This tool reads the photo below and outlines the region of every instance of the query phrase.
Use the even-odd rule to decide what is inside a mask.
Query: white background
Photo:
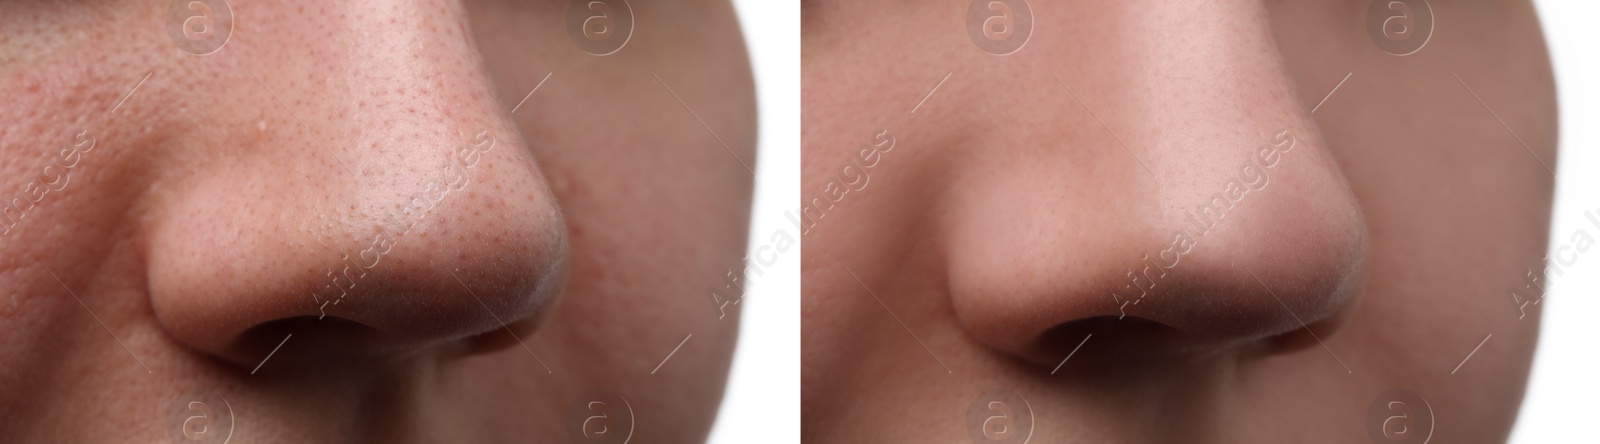
[[[710,440],[714,443],[799,443],[799,263],[799,245],[783,253],[758,277],[751,277],[742,307],[743,319],[726,397]],[[1600,405],[1600,333],[1593,328],[1600,313],[1600,251],[1584,252],[1562,276],[1550,276],[1540,341],[1525,401],[1512,437],[1512,443],[1600,442]],[[800,145],[799,2],[767,0],[735,0],[756,76],[759,102],[760,143],[750,248],[769,244],[772,234],[782,229],[798,241],[799,235],[782,214],[797,207]],[[1536,0],[1551,52],[1559,91],[1561,142],[1551,247],[1564,244],[1572,232],[1584,228],[1597,235],[1582,214],[1588,209],[1600,213],[1600,159],[1593,150],[1600,142],[1600,87],[1589,84],[1600,79],[1600,2],[1588,0]]]
[[[770,243],[774,232],[785,231],[794,239],[795,245],[778,255],[774,264],[762,268],[761,276],[747,275],[747,288],[741,307],[743,317],[728,388],[709,442],[716,443],[800,443],[800,368],[799,281],[800,235],[783,213],[799,209],[800,114],[800,25],[799,2],[790,0],[734,0],[748,48],[756,79],[759,111],[759,141],[756,185],[749,245],[752,250]]]
[[[1600,404],[1600,334],[1595,317],[1600,315],[1600,250],[1596,248],[1578,255],[1574,266],[1564,268],[1563,276],[1550,276],[1543,308],[1541,336],[1525,401],[1512,436],[1512,443],[1600,443]],[[1590,209],[1600,216],[1600,160],[1593,149],[1600,144],[1600,89],[1591,83],[1600,79],[1600,12],[1600,3],[1592,0],[1535,0],[1551,53],[1557,81],[1561,135],[1555,207],[1553,217],[1550,248],[1566,244],[1574,230],[1585,229],[1591,235],[1600,235],[1582,214]]]

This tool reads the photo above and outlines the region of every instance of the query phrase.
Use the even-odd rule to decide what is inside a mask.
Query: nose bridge
[[[362,248],[347,254],[347,263],[376,263],[402,238],[422,229],[469,229],[486,222],[518,228],[538,228],[536,235],[547,236],[548,226],[561,224],[551,195],[520,134],[498,99],[480,54],[466,28],[467,13],[457,0],[334,2],[302,19],[327,22],[322,48],[304,61],[308,113],[328,120],[305,122],[324,152],[305,155],[332,156],[336,162],[315,162],[329,175],[350,177],[347,193],[320,209],[355,235]],[[325,303],[321,293],[344,294],[340,282],[355,285],[351,267],[344,265],[324,274],[327,282],[312,299]],[[486,204],[493,210],[463,209],[458,201]],[[503,216],[524,217],[524,221],[504,224]]]
[[[340,307],[351,293],[406,292],[403,288],[374,289],[374,285],[394,287],[393,280],[370,280],[368,271],[387,258],[394,260],[394,248],[402,239],[454,234],[446,232],[479,229],[483,223],[501,224],[492,231],[539,240],[552,237],[549,226],[561,223],[543,178],[523,146],[522,139],[495,96],[478,51],[466,30],[466,12],[456,0],[339,2],[328,4],[302,17],[303,21],[327,21],[320,51],[314,51],[306,66],[308,104],[313,115],[328,116],[329,120],[306,122],[323,147],[336,162],[320,162],[327,174],[354,177],[347,194],[313,210],[330,214],[356,243],[339,251],[339,261],[316,276],[319,283],[307,293],[320,312],[362,310],[383,317],[404,317],[396,304],[364,304],[362,308]],[[466,242],[457,251],[491,255],[507,251]],[[496,211],[469,210],[453,201],[483,203],[486,196]],[[532,193],[507,193],[514,197],[530,197],[501,206],[499,192],[508,188]],[[503,224],[500,217],[520,212],[531,223]],[[420,277],[443,278],[434,270],[425,270]],[[528,283],[498,284],[503,287],[528,287]],[[441,267],[442,261],[429,260],[425,264]],[[517,272],[511,267],[488,272]],[[536,228],[519,234],[514,228]],[[469,275],[483,270],[457,270]]]
[[[1252,266],[1274,276],[1287,268],[1270,262],[1291,260],[1297,248],[1343,251],[1339,256],[1348,260],[1359,241],[1360,213],[1335,162],[1328,152],[1304,100],[1297,96],[1262,5],[1253,1],[1235,1],[1206,6],[1168,3],[1145,21],[1151,30],[1128,40],[1128,52],[1144,55],[1129,62],[1140,66],[1121,86],[1128,89],[1117,95],[1133,102],[1130,119],[1120,122],[1150,149],[1150,162],[1160,176],[1150,201],[1159,211],[1155,245],[1144,247],[1120,274],[1111,296],[1120,317],[1152,292],[1172,292],[1172,285],[1188,286],[1195,293],[1239,290],[1256,295],[1267,289],[1250,289],[1257,280],[1245,278]],[[1181,277],[1163,285],[1187,256],[1196,256],[1197,248],[1202,252],[1187,266],[1211,275],[1207,281],[1222,276],[1243,283],[1198,285]],[[1337,283],[1313,286],[1344,285],[1346,265],[1335,259],[1327,270],[1299,270],[1291,280],[1308,279],[1318,271],[1329,271]],[[1308,295],[1289,304],[1327,299]],[[1303,309],[1327,304],[1305,303]]]
[[[1201,4],[1188,2],[1159,2],[1160,6],[1139,9],[1148,13],[1123,21],[1130,26],[1116,38],[1121,44],[1108,49],[1117,53],[1119,79],[1108,93],[1124,103],[1115,107],[1125,114],[1108,116],[1109,126],[1131,133],[1129,143],[1137,143],[1160,167],[1157,174],[1176,183],[1204,174],[1195,159],[1211,159],[1221,152],[1242,152],[1264,143],[1283,130],[1305,133],[1310,117],[1296,96],[1263,7],[1254,1],[1232,1]]]
[[[465,29],[466,14],[456,2],[435,0],[416,2],[356,2],[331,7],[343,10],[337,17],[349,19],[329,26],[325,57],[314,54],[307,80],[329,93],[340,94],[349,100],[317,102],[334,118],[324,132],[356,163],[385,167],[414,165],[419,161],[439,162],[439,155],[463,144],[482,142],[486,133],[503,135],[511,128],[506,112],[500,109],[478,51]]]

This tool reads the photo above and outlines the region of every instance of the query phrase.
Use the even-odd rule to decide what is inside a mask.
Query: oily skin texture
[[[1401,58],[1379,51],[1365,33],[1366,2],[1237,2],[1032,2],[1036,33],[1020,52],[999,58],[974,46],[963,27],[969,2],[807,2],[803,4],[803,210],[835,180],[851,184],[860,172],[841,173],[883,131],[894,137],[893,149],[878,153],[868,182],[834,201],[803,237],[802,433],[806,442],[967,442],[968,407],[984,392],[1007,389],[1026,398],[1036,420],[1031,442],[1367,442],[1368,403],[1390,388],[1405,388],[1427,398],[1436,419],[1431,442],[1501,442],[1511,431],[1538,335],[1539,307],[1530,305],[1524,319],[1506,293],[1544,254],[1556,159],[1555,90],[1536,17],[1528,2],[1431,1],[1438,26],[1424,50]],[[1245,194],[1138,305],[1121,306],[1112,295],[1145,254],[1158,255],[1195,209],[1237,177],[1256,147],[1273,144],[1280,130],[1294,134],[1297,144],[1269,170],[1270,182]],[[1471,95],[1474,91],[1527,145],[1526,149]],[[1313,114],[1311,110],[1348,72],[1352,77]],[[1494,336],[1452,376],[1469,351],[1491,332]]]
[[[324,4],[242,0],[231,4],[236,22],[231,40],[218,52],[199,57],[177,49],[165,32],[166,2],[0,2],[0,121],[0,184],[8,200],[36,179],[55,184],[0,241],[0,442],[167,442],[170,430],[183,425],[168,414],[188,394],[223,396],[235,414],[231,442],[514,442],[566,440],[574,400],[592,388],[624,396],[636,419],[634,441],[699,442],[707,435],[721,397],[739,322],[735,306],[723,320],[705,293],[741,260],[748,218],[755,137],[753,82],[733,9],[722,1],[633,6],[637,30],[623,51],[600,58],[578,50],[565,33],[567,2],[340,2]],[[328,275],[387,235],[382,255],[337,305],[329,305]],[[70,182],[61,183],[53,163],[82,131],[95,143],[70,159]],[[509,113],[547,73],[552,77],[513,114]],[[662,358],[690,333],[694,336],[652,375]],[[290,333],[294,335],[252,376],[251,371]],[[683,107],[693,107],[726,148]],[[121,106],[116,105],[148,72],[151,76]]]

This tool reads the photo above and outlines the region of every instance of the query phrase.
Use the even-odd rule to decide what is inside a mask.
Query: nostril
[[[326,364],[335,361],[351,362],[366,359],[382,348],[374,345],[382,340],[381,334],[371,327],[352,320],[330,316],[294,316],[261,323],[242,332],[220,350],[222,357],[238,366],[254,372],[261,370],[269,360],[278,364],[266,369],[275,373],[280,372],[286,362],[315,360]]]
[[[1136,379],[1145,374],[1159,374],[1167,368],[1180,362],[1205,360],[1223,353],[1234,353],[1246,357],[1256,357],[1290,352],[1317,346],[1322,339],[1335,331],[1346,314],[1341,314],[1316,320],[1308,320],[1309,324],[1262,338],[1237,337],[1230,341],[1202,337],[1156,320],[1137,316],[1099,316],[1076,320],[1057,325],[1040,334],[1024,354],[1026,360],[1050,369],[1051,373],[1093,377],[1098,380],[1119,380]]]
[[[239,335],[231,347],[244,355],[258,358],[267,355],[281,344],[287,344],[282,340],[293,335],[296,349],[314,348],[325,349],[370,350],[375,342],[381,340],[381,336],[377,330],[356,321],[332,316],[323,317],[313,316],[295,316],[269,321],[248,329]]]
[[[1199,340],[1194,335],[1157,320],[1136,316],[1118,316],[1108,315],[1075,320],[1054,326],[1040,335],[1031,348],[1032,354],[1036,355],[1053,366],[1070,355],[1074,359],[1093,353],[1084,349],[1090,340],[1096,343],[1095,349],[1113,352],[1119,359],[1169,359],[1174,356],[1203,354],[1205,350],[1220,348],[1216,342]]]
[[[261,323],[242,332],[215,354],[236,368],[255,377],[290,378],[305,382],[320,380],[335,381],[359,377],[371,377],[384,362],[393,362],[391,358],[402,357],[391,351],[396,348],[392,343],[385,345],[386,338],[379,330],[357,321],[333,316],[293,316]]]
[[[1180,330],[1157,321],[1135,316],[1096,316],[1058,324],[1041,334],[1025,355],[1031,361],[1048,369],[1051,374],[1074,378],[1085,378],[1101,382],[1138,380],[1145,375],[1163,372],[1180,358],[1193,358],[1194,354],[1185,352],[1185,343],[1194,344]]]

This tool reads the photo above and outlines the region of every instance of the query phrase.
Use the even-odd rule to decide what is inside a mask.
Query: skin
[[[0,2],[0,122],[0,194],[11,200],[38,179],[60,187],[44,194],[0,239],[0,419],[0,442],[168,442],[183,429],[186,403],[217,395],[234,414],[230,442],[560,442],[585,418],[584,393],[607,389],[629,403],[597,407],[610,421],[632,410],[634,442],[703,442],[721,398],[739,318],[734,306],[725,319],[705,294],[742,260],[751,193],[755,135],[753,83],[734,11],[725,1],[633,2],[636,30],[623,50],[601,58],[579,50],[565,32],[568,2],[306,2],[232,1],[235,28],[224,47],[203,57],[180,50],[166,32],[167,2]],[[331,296],[329,274],[385,238],[386,248],[341,299]],[[70,159],[70,182],[61,183],[57,149],[81,142],[80,131],[95,142]],[[694,335],[663,364],[663,358],[688,334]]]
[[[1515,422],[1537,337],[1539,305],[1520,306],[1507,294],[1545,254],[1553,186],[1557,122],[1552,75],[1535,13],[1526,1],[1430,1],[1438,24],[1424,49],[1401,58],[1378,49],[1365,30],[1368,1],[1035,2],[1032,39],[1017,53],[997,57],[977,47],[963,28],[969,2],[807,1],[803,13],[803,222],[803,433],[805,442],[968,442],[969,407],[986,391],[1005,390],[1025,398],[1035,420],[1030,442],[1368,442],[1369,406],[1388,389],[1406,389],[1425,398],[1435,419],[1430,442],[1502,442]],[[1191,224],[1186,216],[1239,178],[1259,146],[1274,146],[1285,131],[1295,142],[1268,171],[1270,181],[1243,194],[1136,306],[1113,293]],[[855,188],[841,196],[828,190],[834,180]],[[1426,410],[1412,402],[1406,421]]]

